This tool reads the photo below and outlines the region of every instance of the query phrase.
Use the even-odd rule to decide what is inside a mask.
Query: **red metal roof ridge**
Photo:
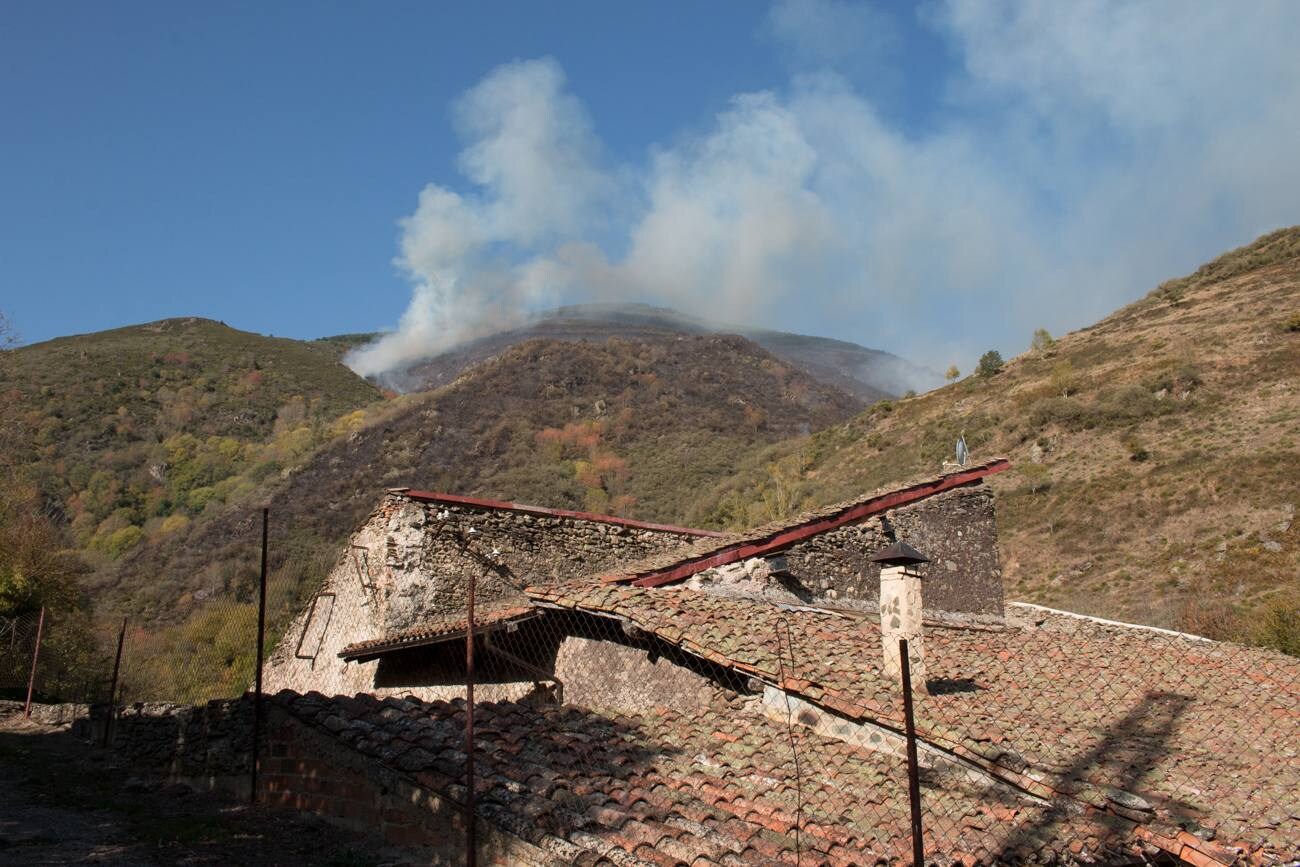
[[[952,489],[981,482],[983,478],[1001,472],[1010,467],[1009,459],[998,457],[979,465],[845,503],[839,511],[828,517],[813,517],[776,529],[761,541],[744,541],[726,545],[714,551],[685,558],[671,566],[641,573],[613,576],[602,576],[602,580],[630,583],[642,587],[654,587],[682,580],[707,569],[781,551],[808,538],[862,520],[890,509],[912,504]]]
[[[723,538],[728,534],[722,532],[635,520],[609,515],[543,507],[506,501],[406,488],[390,488],[390,492],[416,500],[461,505],[492,510],[510,511],[543,516],[602,523],[618,526],[702,537]]]

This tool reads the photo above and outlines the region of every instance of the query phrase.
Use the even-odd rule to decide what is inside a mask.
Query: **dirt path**
[[[65,732],[11,717],[0,718],[0,866],[81,864],[114,865],[120,867],[143,865],[321,865],[325,867],[375,867],[407,863],[398,852],[383,848],[381,842],[331,826],[310,816],[256,808],[182,787],[130,775],[111,753],[90,747]]]

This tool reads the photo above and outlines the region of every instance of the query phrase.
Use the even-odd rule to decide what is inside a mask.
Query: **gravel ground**
[[[308,815],[263,809],[132,774],[111,752],[95,749],[59,729],[33,724],[17,716],[0,718],[0,866],[69,864],[126,865],[320,865],[324,867],[377,867],[412,863],[378,840],[331,826]]]

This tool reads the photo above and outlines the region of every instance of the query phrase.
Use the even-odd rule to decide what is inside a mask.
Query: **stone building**
[[[879,590],[879,567],[869,555],[899,535],[930,554],[926,580],[926,614],[932,619],[997,623],[1004,613],[992,494],[981,481],[1007,464],[996,462],[836,505],[740,533],[727,534],[505,502],[393,488],[350,540],[332,572],[267,660],[267,688],[340,693],[413,694],[427,699],[455,697],[464,691],[464,651],[452,645],[465,634],[469,579],[475,584],[475,625],[484,645],[483,658],[494,660],[480,694],[486,698],[519,698],[545,680],[567,684],[572,698],[588,688],[607,690],[617,681],[645,690],[652,681],[663,685],[663,694],[683,695],[694,685],[681,666],[663,664],[651,682],[642,653],[628,653],[610,641],[595,649],[582,618],[561,617],[546,597],[548,589],[590,577],[624,575],[628,584],[651,587],[679,583],[707,595],[754,597],[776,602],[872,612]],[[499,631],[528,658],[544,660],[546,672],[511,663],[493,635]],[[593,665],[593,654],[618,664]]]
[[[924,675],[913,683],[927,855],[944,864],[1281,864],[1300,856],[1295,792],[1300,786],[1300,661],[1277,653],[1003,601],[991,494],[981,481],[1007,464],[995,461],[740,533],[722,534],[402,489],[389,492],[276,649],[266,670],[270,733],[257,785],[265,802],[311,811],[430,851],[430,863],[464,864],[467,762],[467,602],[474,583],[475,806],[480,864],[675,865],[911,863],[903,689],[887,655],[898,629],[924,641]],[[121,725],[177,747],[159,760],[192,776],[217,778],[229,768],[230,727],[243,713],[213,706],[182,714],[142,709]],[[881,575],[872,552],[897,539],[922,551],[920,607],[897,619],[876,605]],[[885,559],[890,569],[914,570],[916,557]],[[915,606],[915,582],[901,604]]]

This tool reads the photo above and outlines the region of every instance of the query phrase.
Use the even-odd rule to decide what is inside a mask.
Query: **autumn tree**
[[[1032,350],[1037,353],[1045,353],[1055,348],[1057,342],[1046,329],[1040,327],[1033,332],[1031,343]]]
[[[947,382],[955,382],[960,376],[960,371],[956,365],[950,365],[944,375]]]

